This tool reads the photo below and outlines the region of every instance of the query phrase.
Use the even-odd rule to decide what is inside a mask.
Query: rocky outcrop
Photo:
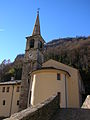
[[[85,102],[83,103],[82,108],[89,109],[90,109],[90,96],[89,94],[86,98]]]

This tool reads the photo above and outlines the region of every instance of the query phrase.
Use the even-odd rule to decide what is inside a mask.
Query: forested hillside
[[[22,55],[17,55],[17,56],[13,63],[9,62],[7,62],[9,61],[5,59],[5,61],[4,59],[0,65],[0,80],[1,82],[6,81],[10,81],[12,76],[13,77],[14,77],[15,80],[20,80],[21,79],[22,71],[23,62],[24,54],[20,54]]]
[[[83,80],[84,82],[85,87],[87,94],[90,94],[90,37],[77,37],[75,38],[66,38],[53,40],[45,45],[45,52],[44,50],[45,57],[45,61],[49,59],[51,59],[51,58],[63,63],[73,67],[79,69],[80,72]]]
[[[51,58],[58,61],[71,66],[76,68],[80,70],[81,75],[84,82],[85,87],[87,95],[88,94],[90,94],[90,37],[77,37],[73,38],[62,38],[54,40],[51,41],[46,44],[45,44],[44,48],[44,52],[45,60],[46,61]],[[14,76],[15,79],[21,79],[22,68],[24,55],[22,54],[23,55],[18,55],[13,63],[8,63],[4,61],[2,63],[0,66],[0,81],[6,81],[10,80],[11,76]]]

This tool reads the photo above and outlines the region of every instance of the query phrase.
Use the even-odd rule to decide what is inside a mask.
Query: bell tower
[[[39,15],[39,11],[37,11],[37,16],[33,31],[32,36],[30,36],[26,37],[27,41],[26,44],[26,48],[24,58],[24,60],[22,74],[22,78],[21,89],[20,100],[19,111],[23,110],[23,109],[27,108],[28,100],[28,94],[30,87],[29,89],[30,85],[30,80],[29,73],[33,71],[33,70],[37,70],[37,69],[41,68],[44,58],[43,53],[44,42],[45,42],[41,35],[40,28]]]

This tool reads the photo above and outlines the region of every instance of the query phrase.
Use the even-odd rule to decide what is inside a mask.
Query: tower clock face
[[[31,51],[29,54],[29,58],[32,59],[33,59],[33,55]]]
[[[36,60],[37,57],[36,52],[37,51],[29,51],[29,56],[28,54],[29,59],[34,60]]]

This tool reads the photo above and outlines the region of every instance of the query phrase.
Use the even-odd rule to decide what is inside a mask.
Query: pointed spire
[[[39,8],[37,11],[37,16],[36,20],[33,31],[32,35],[40,35],[40,28],[39,15]]]

